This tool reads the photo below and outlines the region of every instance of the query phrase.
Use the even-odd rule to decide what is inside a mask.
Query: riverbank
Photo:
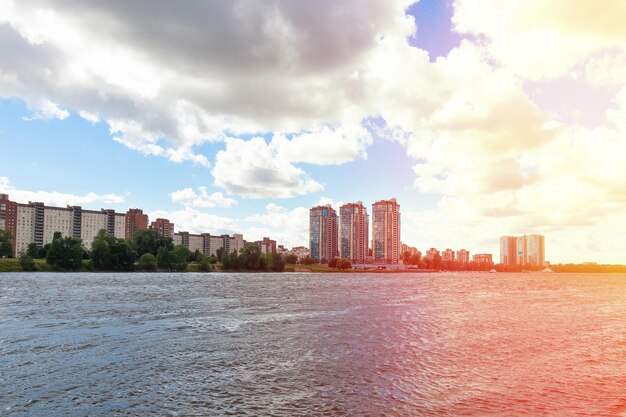
[[[366,269],[362,268],[356,269],[348,269],[334,268],[324,264],[313,264],[309,265],[295,264],[287,264],[283,272],[302,272],[325,273],[344,273],[348,272],[353,273],[431,273],[440,271],[429,269]],[[35,271],[24,271],[18,259],[14,258],[5,258],[0,260],[0,272],[65,272],[63,271],[55,271],[51,265],[47,263],[45,259],[34,259]],[[186,270],[180,272],[204,272],[208,273],[215,272],[243,272],[235,270],[225,270],[222,263],[210,264],[210,271],[201,271],[198,263],[194,262],[189,262],[187,266]],[[80,269],[72,272],[110,272],[112,271],[96,270],[94,269],[90,260],[83,260]],[[146,272],[140,270],[136,263],[135,270],[130,272]],[[167,272],[165,271],[154,271],[157,272]]]

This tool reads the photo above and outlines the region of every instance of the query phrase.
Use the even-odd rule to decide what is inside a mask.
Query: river
[[[88,415],[383,416],[626,416],[626,275],[440,273],[436,274],[353,273],[339,274],[306,273],[262,274],[105,274],[0,273],[0,415]]]

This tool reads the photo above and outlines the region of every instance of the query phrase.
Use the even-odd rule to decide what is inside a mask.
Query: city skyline
[[[610,1],[599,7],[591,2],[494,1],[446,0],[297,3],[273,1],[273,6],[245,13],[229,2],[210,9],[192,1],[182,10],[172,4],[150,11],[146,4],[23,2],[0,0],[0,190],[16,201],[38,201],[57,206],[104,207],[119,211],[139,206],[150,219],[165,218],[189,233],[243,234],[256,241],[268,236],[291,247],[308,245],[309,207],[331,204],[338,209],[346,201],[374,202],[382,195],[395,195],[402,204],[402,241],[421,248],[468,247],[475,253],[499,253],[498,236],[532,234],[549,236],[550,262],[626,263],[623,247],[626,228],[621,218],[626,206],[621,194],[626,185],[626,123],[626,35],[620,18],[626,11],[622,2]]]
[[[111,209],[95,210],[79,206],[60,207],[47,205],[41,202],[13,202],[8,194],[0,194],[0,228],[10,231],[13,257],[25,251],[32,242],[41,248],[50,243],[57,232],[62,236],[81,239],[84,249],[89,251],[94,238],[103,229],[108,235],[131,241],[137,231],[150,229],[155,230],[163,236],[171,238],[174,245],[181,245],[193,252],[198,251],[208,256],[216,254],[218,249],[239,252],[246,243],[257,243],[262,253],[287,253],[296,254],[300,260],[306,255],[311,255],[314,261],[328,260],[337,257],[348,259],[355,263],[375,263],[398,264],[404,255],[422,254],[419,250],[401,241],[399,205],[395,198],[375,201],[372,205],[372,212],[378,214],[372,218],[372,228],[379,232],[369,240],[369,216],[366,208],[361,201],[342,204],[339,216],[331,205],[315,206],[309,210],[309,247],[295,246],[290,249],[265,235],[262,239],[246,241],[241,233],[225,234],[210,233],[205,230],[197,233],[175,229],[175,224],[164,218],[151,219],[139,208],[129,208],[124,214]],[[444,261],[470,262],[470,251],[461,248],[455,252],[450,249],[441,252],[432,247],[424,256],[432,259],[436,253]],[[471,261],[491,263],[492,254],[474,254]],[[541,235],[542,251],[545,246]],[[529,243],[528,248],[538,247]],[[531,259],[532,255],[524,255]]]

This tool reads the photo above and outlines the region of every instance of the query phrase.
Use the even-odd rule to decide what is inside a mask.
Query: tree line
[[[222,262],[224,269],[231,270],[260,271],[284,271],[286,260],[279,253],[262,254],[258,245],[249,242],[240,252],[226,253],[225,249],[219,249],[216,255],[207,256],[199,251],[192,252],[182,245],[174,245],[172,238],[163,236],[156,230],[149,229],[136,231],[131,242],[108,234],[105,230],[100,230],[94,239],[90,251],[85,249],[80,238],[64,237],[59,231],[54,234],[52,242],[40,247],[33,243],[29,244],[26,250],[18,255],[21,268],[26,271],[33,271],[37,269],[35,259],[44,259],[55,271],[76,271],[82,269],[119,272],[136,270],[143,271],[186,271],[190,262],[196,263],[199,271],[206,272],[213,270],[218,262]],[[10,232],[0,228],[0,257],[9,257],[13,254]]]

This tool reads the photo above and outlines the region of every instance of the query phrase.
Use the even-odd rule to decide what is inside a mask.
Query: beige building
[[[442,252],[442,261],[447,262],[454,262],[455,260],[455,252],[451,249],[448,248]]]
[[[469,263],[470,259],[470,252],[464,249],[459,249],[461,250],[457,250],[456,255],[456,259],[458,262],[465,263]]]
[[[432,260],[439,256],[440,256],[440,252],[435,248],[430,248],[430,249],[426,251],[425,256],[426,259],[428,259]]]
[[[15,255],[26,251],[29,244],[35,242],[35,220],[34,216],[35,210],[34,206],[22,204],[18,204],[17,209],[17,215],[15,245],[14,252],[15,250]]]
[[[236,251],[238,253],[242,250],[245,244],[242,234],[233,234],[233,235],[230,239],[230,252]]]
[[[511,266],[516,264],[517,260],[516,250],[517,244],[517,238],[513,236],[502,236],[500,239],[500,263],[506,266]]]
[[[190,234],[189,237],[188,245],[188,249],[192,252],[199,251],[197,252],[203,253],[204,247],[204,238],[200,235],[194,234]]]
[[[81,239],[85,249],[90,250],[94,239],[100,230],[106,230],[109,234],[119,238],[124,238],[125,230],[125,214],[117,213],[113,210],[104,210],[98,211],[84,210],[79,206],[58,207],[46,206],[42,203],[36,202],[30,202],[26,204],[18,203],[15,222],[16,226],[12,232],[15,236],[14,240],[15,244],[14,252],[15,256],[27,250],[29,244],[34,243],[41,247],[52,242],[55,233],[60,232],[63,237],[72,237]]]
[[[73,218],[71,209],[55,207],[44,207],[43,238],[44,244],[52,242],[55,233],[60,232],[64,236],[72,236]]]
[[[486,264],[493,264],[493,261],[492,254],[477,254],[473,255],[473,262],[477,263]]]
[[[500,239],[500,261],[503,265],[508,266],[518,265],[521,266],[543,266],[546,264],[545,259],[545,236],[536,234],[532,234],[515,237],[511,236],[502,236]]]
[[[193,252],[197,250],[201,253],[208,256],[212,255],[217,256],[217,250],[222,249],[229,253],[235,251],[239,252],[243,248],[244,244],[243,235],[239,234],[234,234],[233,236],[225,235],[212,235],[208,233],[198,234],[191,234],[187,232],[178,232],[173,234],[173,241],[174,245],[181,245]]]

